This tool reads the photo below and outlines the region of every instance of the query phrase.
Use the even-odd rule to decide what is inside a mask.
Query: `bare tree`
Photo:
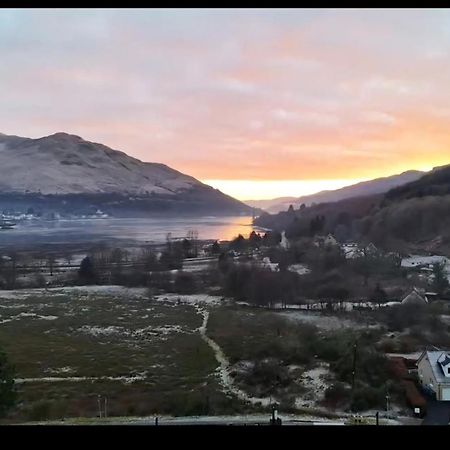
[[[54,266],[55,268],[56,259],[54,255],[50,254],[47,258],[47,264],[49,269],[50,275],[51,276],[53,276]]]
[[[73,260],[73,258],[72,254],[68,253],[66,253],[64,257],[66,262],[68,266],[70,266]]]

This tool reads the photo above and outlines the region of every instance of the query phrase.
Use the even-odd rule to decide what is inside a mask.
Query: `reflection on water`
[[[185,237],[189,230],[195,230],[198,234],[198,239],[210,239],[229,240],[242,233],[246,238],[253,229],[251,216],[237,217],[215,217],[181,218],[125,219],[98,219],[20,222],[14,230],[3,230],[0,234],[0,244],[8,244],[16,242],[52,243],[85,242],[108,239],[132,240],[155,243],[164,242],[168,233],[174,238]]]

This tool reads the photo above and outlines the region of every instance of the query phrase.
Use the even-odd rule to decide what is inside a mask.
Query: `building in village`
[[[272,263],[269,257],[264,257],[260,263],[260,267],[267,269],[273,272],[279,272],[279,264],[277,263]]]
[[[326,236],[316,236],[315,240],[314,241],[314,245],[318,247],[336,246],[340,245],[336,238],[333,235],[329,234]]]
[[[415,270],[419,272],[425,279],[432,280],[433,274],[433,266],[436,264],[442,264],[444,267],[444,271],[450,283],[450,259],[445,256],[436,255],[426,256],[415,255],[411,255],[406,258],[403,258],[401,262],[401,267],[407,269]]]
[[[363,247],[363,252],[367,255],[373,256],[377,255],[379,251],[377,247],[371,242],[364,248]]]
[[[357,243],[352,242],[350,243],[346,243],[341,245],[341,249],[346,259],[360,258],[366,256],[376,256],[379,252],[376,246],[372,243],[370,243],[366,246],[361,246]]]
[[[288,250],[290,246],[289,240],[288,240],[286,236],[286,232],[284,230],[281,234],[281,238],[280,247],[284,249],[284,250]]]
[[[404,305],[411,305],[420,306],[427,305],[428,301],[426,297],[422,295],[419,292],[416,288],[413,288],[413,289],[407,296],[402,299],[401,304]]]
[[[443,350],[437,351],[424,351],[417,361],[418,373],[419,380],[423,388],[430,393],[433,393],[438,401],[450,401],[450,353]]]
[[[362,256],[362,254],[357,243],[353,242],[349,242],[341,245],[341,249],[346,259],[350,259],[355,258]]]
[[[408,257],[402,259],[401,263],[401,267],[408,268],[426,268],[431,269],[433,265],[437,263],[439,264],[443,264],[450,269],[450,259],[444,256],[435,255],[429,256],[411,255]]]

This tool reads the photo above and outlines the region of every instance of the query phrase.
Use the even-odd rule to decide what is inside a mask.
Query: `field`
[[[1,292],[0,297],[0,343],[15,366],[21,403],[15,417],[23,420],[57,419],[61,417],[98,416],[98,396],[107,397],[107,415],[141,415],[170,413],[176,415],[204,414],[209,412],[232,413],[238,408],[245,411],[245,407],[238,400],[225,396],[218,385],[217,362],[212,351],[201,338],[198,329],[202,323],[202,316],[196,309],[196,298],[184,298],[192,304],[179,304],[179,299],[169,295],[152,301],[147,298],[145,289],[116,288],[65,289]]]
[[[387,334],[385,327],[373,319],[362,318],[358,312],[333,313],[295,310],[270,310],[239,305],[216,296],[167,294],[149,298],[146,289],[114,286],[93,286],[64,288],[0,291],[0,344],[15,367],[20,402],[10,419],[14,421],[33,421],[99,417],[99,401],[104,416],[105,402],[108,417],[180,416],[237,415],[268,412],[272,401],[277,401],[284,413],[333,418],[349,417],[348,404],[331,406],[326,398],[327,390],[338,382],[336,361],[351,361],[353,342],[357,334],[365,333],[369,347]],[[397,407],[393,408],[401,415],[408,415],[401,404]],[[345,381],[342,385],[348,396],[350,384]],[[361,348],[361,356],[367,351]]]

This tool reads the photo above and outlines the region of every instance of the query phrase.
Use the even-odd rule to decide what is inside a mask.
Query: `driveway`
[[[432,399],[427,398],[427,414],[422,423],[422,425],[449,425],[450,419],[450,401],[439,401]]]

